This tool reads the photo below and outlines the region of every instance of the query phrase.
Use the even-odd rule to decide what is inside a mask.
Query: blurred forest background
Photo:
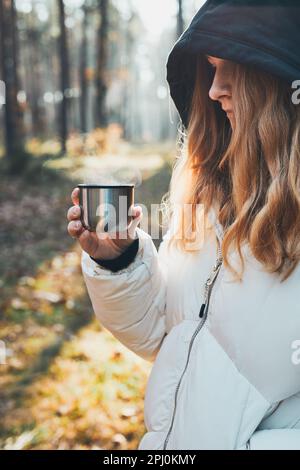
[[[0,449],[135,449],[145,430],[143,418],[143,402],[145,385],[152,365],[138,357],[113,338],[95,319],[82,277],[80,265],[81,248],[67,233],[66,211],[72,205],[70,195],[77,183],[113,175],[136,183],[136,201],[147,205],[161,202],[162,195],[167,192],[173,163],[176,155],[177,113],[169,97],[165,66],[169,51],[204,1],[194,0],[0,0],[0,316]]]

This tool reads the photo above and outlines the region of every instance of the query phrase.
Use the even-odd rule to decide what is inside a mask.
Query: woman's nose
[[[209,96],[212,100],[217,101],[218,101],[222,98],[228,97],[227,98],[231,97],[230,89],[229,85],[226,80],[219,76],[217,72],[216,73],[213,82],[209,91]]]

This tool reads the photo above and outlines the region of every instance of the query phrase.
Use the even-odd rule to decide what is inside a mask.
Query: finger
[[[140,217],[142,213],[142,210],[141,206],[137,206],[139,205],[135,206],[131,206],[128,213],[133,217],[136,218],[136,217]]]
[[[72,191],[71,198],[74,205],[79,205],[79,188],[77,187]]]
[[[135,209],[133,217],[134,215],[134,223],[135,221],[137,226],[138,224],[142,219],[143,217],[142,207],[140,206],[136,206]]]
[[[137,206],[136,209],[136,215],[130,223],[128,227],[128,234],[130,238],[135,239],[135,233],[136,229],[143,217],[142,208],[139,206]]]
[[[81,210],[79,206],[77,205],[70,207],[67,213],[67,220],[71,221],[74,220],[79,219],[81,214]]]
[[[85,230],[80,221],[76,220],[78,221],[71,221],[68,225],[68,231],[72,238],[78,238],[82,233]]]

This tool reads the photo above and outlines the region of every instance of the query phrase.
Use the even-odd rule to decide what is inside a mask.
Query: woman
[[[300,316],[298,287],[300,282],[300,107],[293,103],[293,81],[300,78],[300,65],[297,45],[300,39],[299,8],[285,2],[284,8],[274,1],[258,2],[207,1],[171,51],[167,65],[170,91],[186,130],[185,144],[173,171],[167,203],[171,211],[170,226],[157,252],[150,236],[137,226],[142,217],[141,208],[135,207],[131,234],[127,240],[99,240],[80,225],[77,188],[72,195],[74,206],[68,210],[69,233],[78,239],[83,249],[82,270],[95,313],[103,325],[126,346],[140,356],[154,363],[147,386],[145,400],[145,423],[148,431],[141,440],[139,449],[300,449]],[[187,216],[182,209],[183,204],[192,204],[193,211]]]

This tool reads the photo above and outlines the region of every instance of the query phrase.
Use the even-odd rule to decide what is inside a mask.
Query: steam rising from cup
[[[141,172],[138,168],[130,167],[122,167],[115,170],[110,170],[109,173],[107,172],[104,173],[98,172],[94,175],[89,176],[84,178],[84,184],[92,184],[115,185],[134,185],[136,188],[140,186],[142,182],[142,176]]]

